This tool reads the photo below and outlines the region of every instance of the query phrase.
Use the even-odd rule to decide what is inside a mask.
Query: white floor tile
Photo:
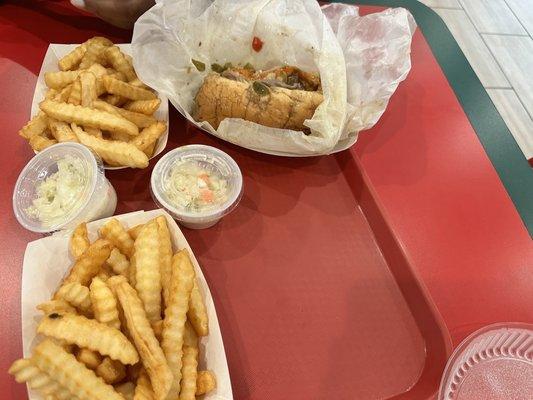
[[[504,0],[461,0],[461,4],[473,23],[477,30],[482,33],[510,34],[527,35],[527,33]],[[533,6],[533,0],[530,0],[532,4]]]
[[[458,0],[418,0],[422,3],[423,3],[428,6],[433,7],[434,7],[455,8],[460,9],[461,7]]]
[[[531,76],[533,69],[533,40],[529,37],[510,36],[488,35],[483,36],[492,53],[499,63],[512,85],[517,94],[530,114],[533,115],[533,80]]]
[[[529,35],[533,37],[533,0],[505,0],[508,5],[520,21],[527,31],[528,31]]]
[[[492,56],[482,38],[468,18],[464,11],[451,9],[438,8],[434,10],[439,14],[446,24],[453,35],[481,81],[485,87],[511,87],[505,76]]]
[[[487,91],[508,127],[527,159],[533,158],[533,121],[522,105],[514,90],[506,89],[489,89]]]

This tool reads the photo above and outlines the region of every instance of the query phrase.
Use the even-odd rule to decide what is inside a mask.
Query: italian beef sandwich
[[[309,129],[303,125],[305,120],[312,118],[316,108],[322,103],[323,97],[319,75],[302,71],[295,67],[288,66],[262,71],[255,71],[250,65],[241,68],[231,67],[211,68],[219,72],[212,72],[206,77],[195,98],[195,108],[193,115],[196,121],[205,121],[210,123],[213,128],[217,129],[222,120],[226,118],[240,118],[269,127],[303,131],[309,134]]]

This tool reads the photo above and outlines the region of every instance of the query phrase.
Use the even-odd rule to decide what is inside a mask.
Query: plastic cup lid
[[[458,346],[447,363],[441,383],[439,394],[439,400],[528,400],[533,399],[533,325],[518,323],[501,323],[485,327],[473,333]]]

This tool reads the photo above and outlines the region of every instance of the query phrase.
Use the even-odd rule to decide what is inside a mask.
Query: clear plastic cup
[[[236,162],[226,153],[213,147],[204,145],[187,145],[170,151],[158,161],[151,175],[151,193],[156,204],[167,211],[176,220],[184,226],[193,229],[203,229],[213,226],[223,217],[235,209],[241,199],[243,191],[242,174]],[[210,173],[216,174],[227,182],[227,195],[225,201],[204,211],[191,210],[176,204],[169,196],[171,188],[170,179],[173,169],[176,165],[188,161],[195,162]]]
[[[113,215],[116,208],[117,198],[115,190],[105,176],[102,160],[88,148],[80,144],[69,142],[54,145],[40,152],[31,159],[21,172],[17,180],[13,195],[13,209],[18,222],[27,229],[35,232],[48,233],[64,229],[71,229],[81,222],[95,220]],[[59,218],[55,218],[52,224],[43,223],[35,214],[29,211],[33,204],[34,199],[38,198],[37,185],[44,181],[58,170],[57,162],[67,156],[80,160],[83,167],[83,172],[87,174],[88,178],[85,185],[80,191],[79,195],[73,200],[75,205]]]

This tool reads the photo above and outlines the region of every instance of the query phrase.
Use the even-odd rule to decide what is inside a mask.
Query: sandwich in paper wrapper
[[[214,0],[157,0],[156,5],[141,16],[135,25],[132,44],[136,72],[144,82],[167,96],[180,113],[198,127],[224,140],[259,152],[288,156],[307,156],[327,154],[348,148],[355,142],[360,131],[371,128],[383,113],[391,96],[410,70],[410,45],[416,25],[410,13],[402,7],[360,17],[356,7],[340,4],[331,4],[321,8],[315,0]]]

